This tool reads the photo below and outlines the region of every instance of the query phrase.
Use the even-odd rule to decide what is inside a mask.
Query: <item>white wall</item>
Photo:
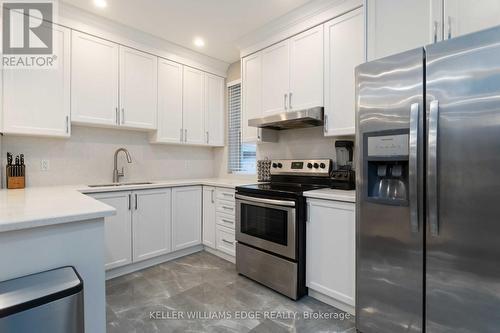
[[[144,132],[95,128],[77,127],[73,126],[71,138],[67,140],[61,139],[4,136],[1,143],[2,159],[2,166],[6,165],[6,152],[11,152],[15,154],[24,153],[27,166],[27,186],[41,186],[71,184],[90,184],[108,182],[112,182],[113,158],[114,151],[121,146],[128,149],[132,157],[132,164],[127,164],[124,155],[120,154],[119,161],[119,167],[124,166],[126,176],[122,181],[139,180],[154,180],[188,178],[205,178],[213,176],[213,148],[169,145],[151,145],[148,140],[148,134]],[[49,171],[41,171],[40,164],[42,159],[47,159],[51,162]]]

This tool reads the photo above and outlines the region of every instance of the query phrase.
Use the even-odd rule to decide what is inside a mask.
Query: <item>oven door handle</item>
[[[235,198],[238,199],[249,201],[253,202],[260,203],[275,205],[293,207],[295,207],[295,202],[293,201],[283,200],[279,200],[260,198],[247,196],[236,194]]]

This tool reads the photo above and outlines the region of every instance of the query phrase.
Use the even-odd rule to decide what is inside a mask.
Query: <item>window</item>
[[[241,83],[228,84],[228,173],[255,173],[256,167],[256,144],[241,143],[241,84]]]

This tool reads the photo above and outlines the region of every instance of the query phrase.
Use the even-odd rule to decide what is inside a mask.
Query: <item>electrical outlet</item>
[[[50,165],[49,160],[41,160],[41,164],[40,165],[41,171],[49,171]]]

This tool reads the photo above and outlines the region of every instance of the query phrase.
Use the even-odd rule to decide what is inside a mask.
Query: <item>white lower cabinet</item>
[[[116,209],[116,215],[105,218],[105,266],[106,270],[112,269],[132,263],[132,224],[131,201],[131,192],[112,192],[106,193],[93,194],[92,197]]]
[[[133,262],[147,259],[171,252],[171,215],[172,211],[171,206],[171,189],[168,188],[164,189],[160,189],[137,191],[133,193],[132,221],[133,239]]]
[[[235,257],[235,234],[234,230],[225,227],[217,224],[216,236],[217,242],[216,248],[220,251]]]
[[[308,216],[306,250],[306,284],[309,289],[324,295],[334,300],[344,310],[355,307],[355,203],[312,199],[307,199]]]
[[[201,244],[202,209],[202,186],[189,186],[187,187],[179,187],[172,189],[172,232],[173,250],[179,250],[196,245]]]
[[[202,235],[203,245],[215,248],[216,236],[215,237],[216,229],[216,216],[215,193],[215,188],[211,187],[203,186],[203,218]]]

